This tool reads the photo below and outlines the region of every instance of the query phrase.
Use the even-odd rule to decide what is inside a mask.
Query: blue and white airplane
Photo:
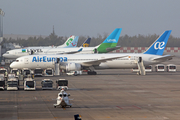
[[[35,53],[37,52],[48,51],[46,50],[57,48],[55,49],[60,48],[68,48],[75,47],[77,46],[78,38],[80,37],[72,35],[66,40],[66,41],[63,45],[57,46],[43,46],[31,47],[27,47],[20,49],[16,49],[10,50],[3,54],[3,57],[6,58],[11,59],[15,59],[19,57],[27,55],[32,54],[31,52]]]
[[[159,63],[172,59],[173,56],[169,55],[163,55],[163,52],[166,46],[169,37],[171,32],[171,30],[167,30],[143,53],[130,53],[102,54],[72,54],[52,55],[37,55],[25,56],[18,58],[12,63],[10,65],[11,68],[16,68],[18,69],[27,68],[31,69],[40,68],[44,69],[49,68],[54,68],[54,64],[59,57],[60,61],[60,68],[65,70],[68,71],[74,71],[87,70],[91,71],[87,74],[91,74],[91,72],[94,72],[93,74],[97,74],[94,71],[96,69],[131,69],[138,66],[138,62],[140,59],[143,60],[143,65],[146,66],[155,64]]]

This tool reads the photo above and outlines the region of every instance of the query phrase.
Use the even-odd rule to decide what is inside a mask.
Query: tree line
[[[10,38],[8,39],[4,38],[3,43],[15,43],[25,47],[30,46],[49,46],[53,45],[56,46],[64,44],[68,37],[58,36],[53,32],[48,36],[44,38],[42,37],[30,37],[27,39],[23,39],[19,38],[15,39]],[[147,47],[151,45],[151,44],[160,36],[155,34],[153,35],[146,35],[148,36],[141,35],[129,36],[126,34],[127,35],[120,36],[119,41],[117,45],[123,47]],[[92,46],[92,47],[100,44],[107,38],[108,34],[101,35],[99,34],[98,33],[97,37],[92,37],[91,40],[90,46]],[[176,38],[176,37],[171,36],[170,35],[169,40],[167,44],[167,47],[180,47],[180,38]],[[79,37],[78,45],[76,46],[81,46],[82,44],[89,36],[79,36]]]

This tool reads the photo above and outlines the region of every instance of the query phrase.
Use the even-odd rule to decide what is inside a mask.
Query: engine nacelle
[[[66,66],[66,71],[80,71],[81,69],[81,65],[77,63],[68,63]]]

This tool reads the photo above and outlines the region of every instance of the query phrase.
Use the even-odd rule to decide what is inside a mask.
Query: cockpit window
[[[9,52],[6,52],[6,54],[9,54]]]
[[[19,60],[16,60],[16,62],[19,62]]]

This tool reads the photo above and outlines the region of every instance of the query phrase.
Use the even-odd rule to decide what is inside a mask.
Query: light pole
[[[3,17],[5,14],[2,10],[1,8],[0,11],[0,44],[3,40]]]

